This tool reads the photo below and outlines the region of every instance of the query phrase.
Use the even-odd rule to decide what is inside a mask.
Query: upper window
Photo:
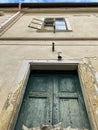
[[[59,17],[57,18],[47,18],[41,19],[33,18],[33,19],[29,25],[28,27],[30,27],[38,30],[39,31],[45,32],[48,31],[55,32],[53,33],[60,31],[60,32],[67,31],[72,31],[72,29],[69,23],[69,20],[67,18],[63,18]]]

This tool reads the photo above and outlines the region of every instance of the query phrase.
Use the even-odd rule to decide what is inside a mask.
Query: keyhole
[[[50,124],[50,119],[49,122]]]

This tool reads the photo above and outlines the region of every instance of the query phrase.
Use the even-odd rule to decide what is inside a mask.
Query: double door
[[[22,126],[23,124],[30,128],[40,126],[40,124],[51,124],[53,125],[59,122],[62,122],[62,127],[65,128],[69,126],[70,126],[73,128],[90,128],[89,123],[89,122],[83,98],[79,81],[78,76],[76,71],[32,71],[30,75],[26,90],[21,108],[19,114],[15,129],[16,130],[22,130]]]

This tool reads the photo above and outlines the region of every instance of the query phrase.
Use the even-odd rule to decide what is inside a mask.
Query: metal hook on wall
[[[55,50],[55,43],[53,41],[52,46],[52,52],[56,51]]]

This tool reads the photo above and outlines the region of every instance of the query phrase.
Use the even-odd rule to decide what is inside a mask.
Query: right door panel
[[[54,76],[54,95],[53,116],[53,124],[55,124],[59,122],[62,122],[62,127],[65,128],[69,126],[71,126],[73,128],[86,128],[90,129],[89,121],[88,118],[84,102],[80,85],[77,72],[66,71],[65,73],[59,73]]]

